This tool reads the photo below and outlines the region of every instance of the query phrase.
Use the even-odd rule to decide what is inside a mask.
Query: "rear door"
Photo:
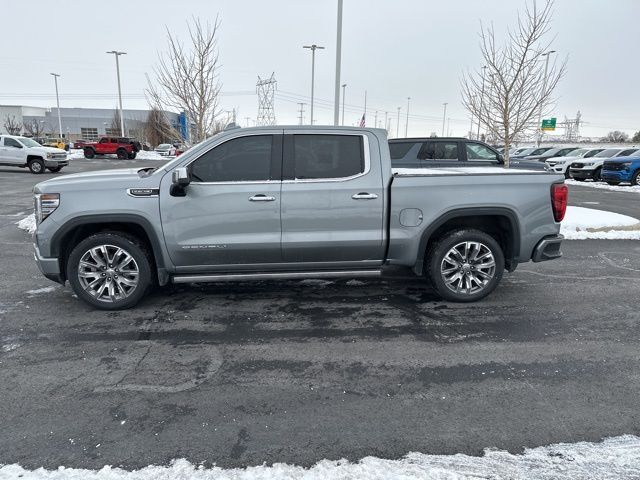
[[[383,233],[384,193],[379,148],[370,149],[370,142],[377,142],[376,137],[357,131],[323,131],[285,130],[283,166],[282,201],[281,217],[282,221],[282,249],[284,261],[296,266],[305,268],[368,267],[381,265],[384,254]]]
[[[418,156],[421,162],[421,167],[453,167],[460,166],[461,154],[460,142],[456,140],[434,140],[424,142]]]
[[[170,194],[171,174],[164,175],[160,192],[162,224],[168,251],[179,272],[255,269],[263,265],[281,262],[281,227],[280,223],[282,150],[282,130],[274,129],[255,134],[236,136],[215,146],[186,165],[191,177],[191,182],[186,188],[186,196],[174,196]]]

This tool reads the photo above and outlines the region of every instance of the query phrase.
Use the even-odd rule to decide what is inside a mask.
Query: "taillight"
[[[568,200],[568,186],[564,184],[552,184],[551,194],[552,206],[555,222],[561,222],[565,216]]]

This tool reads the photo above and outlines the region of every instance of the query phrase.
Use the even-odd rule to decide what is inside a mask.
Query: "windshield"
[[[171,145],[169,144],[161,144],[156,147],[156,150],[166,150],[171,148]]]
[[[523,155],[521,156],[529,155],[535,150],[532,148],[527,148],[529,149],[525,149],[519,152],[518,155]]]
[[[589,149],[577,149],[570,152],[565,156],[569,157],[581,157],[589,151]]]
[[[611,157],[613,156],[621,151],[621,149],[606,149],[599,153],[594,156],[594,157],[605,158]]]
[[[562,149],[556,148],[552,148],[543,153],[542,155],[547,157],[551,157],[558,153]]]
[[[29,147],[41,147],[42,145],[33,140],[33,139],[25,137],[18,137],[17,140],[19,140],[24,146]]]

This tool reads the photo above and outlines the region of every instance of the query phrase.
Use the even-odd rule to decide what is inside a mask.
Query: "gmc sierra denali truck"
[[[560,256],[560,224],[566,208],[567,190],[562,175],[485,166],[393,170],[385,130],[320,127],[264,127],[227,130],[190,149],[180,157],[157,168],[112,170],[68,175],[43,182],[34,187],[37,229],[34,235],[35,258],[44,276],[63,284],[68,280],[78,297],[98,309],[120,309],[134,306],[154,284],[373,276],[381,275],[387,265],[410,266],[415,274],[427,277],[445,300],[466,302],[481,299],[497,287],[505,269],[512,272],[520,262],[549,260]]]

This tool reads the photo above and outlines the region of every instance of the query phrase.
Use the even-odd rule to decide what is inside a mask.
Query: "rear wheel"
[[[640,185],[640,170],[636,171],[631,180],[631,184],[632,186],[636,186]]]
[[[105,310],[115,310],[133,307],[141,300],[152,283],[151,263],[150,256],[144,245],[135,238],[120,232],[97,233],[87,238],[74,247],[67,262],[67,276],[74,291],[79,298],[94,307]]]
[[[88,159],[93,159],[95,156],[95,151],[91,148],[85,148],[84,151],[84,157]]]
[[[500,246],[494,238],[482,231],[471,229],[454,230],[438,240],[428,254],[426,261],[428,274],[434,286],[440,295],[446,300],[457,302],[472,302],[485,297],[495,289],[502,278],[504,267],[504,255]]]
[[[121,148],[122,149],[118,149],[116,153],[117,154],[117,158],[123,160],[128,158],[128,153],[125,149]]]
[[[45,166],[44,162],[40,159],[32,159],[28,161],[28,167],[31,172],[31,173],[38,174],[42,174],[45,170]]]
[[[57,173],[58,172],[63,168],[59,166],[57,167],[48,167],[48,170],[53,173]]]

